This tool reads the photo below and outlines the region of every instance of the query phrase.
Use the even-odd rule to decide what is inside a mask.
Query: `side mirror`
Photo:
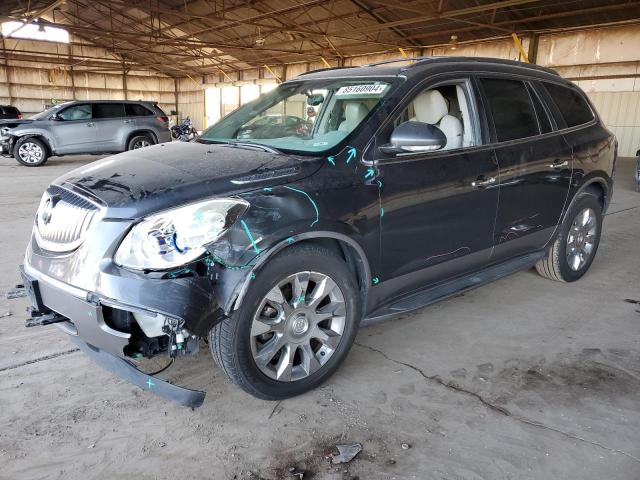
[[[307,105],[312,106],[317,106],[321,104],[324,100],[324,98],[323,94],[312,94],[307,96]]]
[[[433,125],[421,122],[413,121],[407,121],[397,126],[394,130],[391,135],[390,143],[379,148],[385,154],[413,153],[434,151],[444,148],[447,143],[446,135],[437,127]]]

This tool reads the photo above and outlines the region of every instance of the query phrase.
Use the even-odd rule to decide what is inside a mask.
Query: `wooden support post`
[[[529,62],[534,64],[537,63],[537,57],[539,41],[539,33],[533,33],[530,35],[529,40],[528,51],[528,55]]]
[[[7,58],[7,52],[4,37],[0,37],[2,41],[2,48],[5,55],[3,65],[5,68],[6,81],[8,93],[8,102],[11,106],[13,102],[12,91],[12,84],[10,80],[10,74],[9,69],[10,69]]]
[[[122,72],[123,78],[122,82],[125,100],[128,100],[127,78],[127,71],[124,63],[123,62]]]

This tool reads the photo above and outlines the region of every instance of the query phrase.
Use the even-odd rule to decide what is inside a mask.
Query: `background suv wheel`
[[[14,158],[20,163],[25,166],[34,167],[42,165],[48,160],[48,150],[43,141],[33,137],[23,137],[17,141],[14,147]]]
[[[229,318],[214,327],[210,334],[209,343],[214,359],[231,380],[249,393],[259,398],[273,400],[291,397],[315,388],[331,376],[346,356],[354,340],[360,318],[359,296],[355,281],[345,262],[330,250],[310,244],[292,247],[279,254],[257,274],[239,309]]]
[[[558,236],[549,249],[546,256],[536,264],[536,269],[541,276],[558,281],[571,282],[577,280],[583,276],[589,268],[595,256],[599,244],[602,227],[602,209],[599,201],[594,195],[587,193],[581,193],[569,210],[560,229]]]
[[[155,144],[155,139],[151,135],[147,134],[140,134],[142,135],[137,135],[131,138],[128,145],[128,150],[143,148]]]

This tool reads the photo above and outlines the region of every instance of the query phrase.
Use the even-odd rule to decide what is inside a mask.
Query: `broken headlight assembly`
[[[205,253],[207,245],[217,240],[245,212],[249,205],[246,201],[238,198],[219,198],[191,204],[151,215],[133,227],[119,246],[114,257],[115,263],[121,266],[141,270],[164,270],[180,266],[195,260]]]

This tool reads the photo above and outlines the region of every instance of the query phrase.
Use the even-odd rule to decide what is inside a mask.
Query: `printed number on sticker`
[[[336,96],[356,95],[369,94],[381,94],[385,89],[388,85],[380,84],[367,84],[363,85],[343,86],[336,92]]]

